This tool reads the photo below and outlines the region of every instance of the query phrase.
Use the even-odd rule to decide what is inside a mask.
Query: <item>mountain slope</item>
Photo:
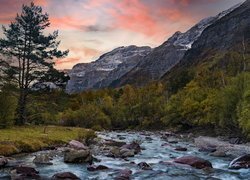
[[[246,2],[227,15],[223,17],[207,28],[203,32],[196,42],[195,41],[192,47],[184,56],[181,60],[170,72],[166,73],[162,79],[165,81],[171,81],[170,84],[174,84],[174,82],[180,82],[180,78],[185,78],[188,83],[187,73],[185,72],[189,71],[205,64],[209,64],[211,70],[216,68],[226,73],[234,76],[241,71],[246,71],[249,66],[250,42],[250,0],[247,0]],[[177,91],[182,85],[179,83],[178,87],[172,91]],[[184,86],[186,82],[183,82],[183,87]]]
[[[107,84],[109,82],[108,78],[110,73],[114,71],[120,73],[114,73],[116,74],[115,78],[113,75],[111,81],[116,80],[114,79],[123,75],[129,70],[136,65],[141,58],[137,57],[142,57],[146,55],[151,51],[151,47],[145,47],[130,46],[126,47],[120,47],[113,50],[103,55],[97,60],[93,62],[89,63],[84,63],[75,65],[69,73],[70,79],[65,90],[69,93],[81,92],[81,91],[89,89],[93,89],[96,84],[100,82],[106,80],[98,86],[103,87],[105,86],[101,84]],[[129,68],[123,68],[127,66]]]
[[[185,33],[177,32],[165,42],[160,46],[156,48],[148,55],[134,68],[120,79],[112,83],[111,86],[118,87],[127,84],[143,85],[153,80],[157,80],[159,79],[182,59],[187,51],[191,49],[192,45],[200,36],[205,29],[241,5],[239,4],[221,13],[214,17],[205,18],[198,23]]]

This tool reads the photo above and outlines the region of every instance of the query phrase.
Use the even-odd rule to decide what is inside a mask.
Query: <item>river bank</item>
[[[189,135],[174,134],[166,132],[124,132],[101,132],[97,133],[98,137],[93,140],[88,145],[77,141],[72,141],[66,146],[51,150],[42,151],[14,157],[15,161],[10,162],[14,164],[8,166],[1,171],[1,176],[7,178],[20,174],[13,174],[13,167],[20,164],[25,167],[30,167],[35,169],[39,178],[46,179],[59,179],[63,175],[58,173],[64,172],[63,177],[73,175],[68,172],[70,172],[80,179],[186,179],[244,179],[248,178],[250,174],[250,170],[246,168],[230,168],[230,164],[239,154],[228,153],[227,149],[223,152],[219,152],[221,144],[214,144],[212,140],[219,142],[225,147],[249,147],[249,144],[239,145],[234,145],[216,138],[206,141],[208,137],[196,137]],[[47,164],[38,163],[33,160],[39,157],[49,157]],[[241,152],[244,154],[248,152]]]

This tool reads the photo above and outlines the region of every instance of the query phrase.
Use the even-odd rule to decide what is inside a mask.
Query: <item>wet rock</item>
[[[231,144],[228,142],[217,139],[219,138],[206,137],[200,136],[202,137],[195,138],[195,145],[200,148],[212,147],[216,147],[217,152],[218,151],[220,151],[227,152],[225,153],[229,156],[238,157],[246,154],[250,154],[250,146],[242,144],[243,145]]]
[[[55,174],[52,178],[52,180],[79,180],[81,179],[74,174],[70,172],[62,172],[64,173],[59,173]]]
[[[239,157],[235,159],[229,164],[229,168],[232,169],[239,169],[246,168],[244,169],[249,168],[250,168],[250,154],[246,154],[248,155],[244,155]]]
[[[216,157],[225,157],[228,155],[223,151],[218,150],[216,151],[211,153],[210,155]]]
[[[192,156],[183,156],[185,157],[178,158],[173,161],[176,163],[185,164],[189,165],[198,169],[208,168],[212,168],[212,164],[208,161],[198,157]]]
[[[118,147],[114,147],[112,148],[111,148],[107,155],[109,157],[114,157],[115,158],[120,157],[120,149]]]
[[[150,141],[154,140],[150,137],[148,136],[144,138],[146,139],[144,140]]]
[[[134,150],[134,153],[137,154],[140,152],[141,152],[141,148],[139,144],[136,142],[132,142],[131,144],[127,144],[122,146],[123,149],[127,149]]]
[[[148,164],[146,162],[142,162],[137,165],[141,168],[139,169],[146,170],[152,170],[152,167]]]
[[[72,149],[65,151],[64,156],[64,162],[69,163],[92,163],[93,159],[91,152],[88,150],[79,150]]]
[[[129,149],[123,148],[121,149],[120,150],[120,156],[123,158],[132,157],[136,154],[135,153],[133,149]]]
[[[39,173],[37,170],[31,167],[25,166],[18,166],[20,167],[16,167],[11,173],[12,180],[13,179],[17,180],[20,179],[18,180],[33,179],[38,179],[40,178]]]
[[[187,148],[183,147],[176,147],[175,150],[178,151],[187,151]]]
[[[104,144],[108,146],[112,146],[121,147],[127,143],[125,142],[119,141],[109,140],[105,140]]]
[[[131,179],[132,171],[128,169],[123,169],[125,170],[121,170],[119,173],[119,175],[114,179],[117,180],[130,180]]]
[[[230,138],[229,141],[230,144],[242,144],[243,142],[241,138],[237,137],[232,137],[234,138]]]
[[[69,147],[77,150],[83,150],[81,149],[85,150],[89,148],[88,147],[84,145],[84,144],[80,142],[75,140],[71,140],[69,143]]]
[[[204,152],[211,153],[216,151],[216,146],[209,146],[205,147],[201,147],[199,150],[199,152]]]
[[[34,157],[33,163],[37,164],[52,165],[53,165],[53,163],[49,161],[53,160],[46,154],[39,154],[41,155],[36,155],[35,159]]]
[[[98,166],[94,165],[91,165],[87,167],[87,170],[90,171],[94,171],[105,170],[109,169],[109,168],[103,165],[96,165]]]
[[[1,168],[5,167],[8,163],[8,159],[4,157],[0,157],[0,168]]]

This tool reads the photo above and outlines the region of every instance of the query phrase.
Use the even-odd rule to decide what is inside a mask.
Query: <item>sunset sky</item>
[[[50,15],[51,26],[47,31],[59,30],[59,37],[62,42],[60,47],[62,50],[66,49],[70,50],[69,56],[61,60],[57,60],[56,65],[58,69],[70,68],[77,63],[94,61],[102,54],[111,50],[119,46],[135,45],[142,46],[147,45],[153,47],[158,46],[175,32],[178,31],[184,32],[200,20],[209,16],[215,15],[221,11],[225,10],[234,5],[244,0],[34,0],[35,3],[42,6],[45,12]],[[0,24],[6,25],[10,23],[21,9],[22,4],[29,4],[31,0],[0,0]],[[2,37],[2,30],[0,30],[0,37]]]

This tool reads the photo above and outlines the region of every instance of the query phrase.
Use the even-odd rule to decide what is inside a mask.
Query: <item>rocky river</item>
[[[59,147],[53,150],[46,150],[34,153],[18,155],[11,158],[0,158],[0,167],[3,166],[0,170],[0,179],[14,179],[18,180],[33,179],[60,179],[107,180],[111,179],[124,180],[128,179],[143,180],[151,179],[154,180],[171,180],[175,179],[180,180],[197,180],[201,179],[214,180],[220,179],[227,180],[250,179],[250,158],[248,154],[250,147],[247,145],[233,145],[223,141],[220,141],[214,138],[201,137],[199,138],[189,137],[189,135],[177,135],[165,132],[99,132],[97,138],[87,146],[77,141],[73,141],[68,145],[64,147]],[[246,155],[237,159],[235,158],[242,155]]]

